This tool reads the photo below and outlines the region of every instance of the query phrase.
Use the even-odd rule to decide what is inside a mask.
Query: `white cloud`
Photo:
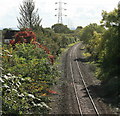
[[[75,27],[79,25],[84,26],[88,25],[89,23],[93,23],[93,22],[97,23],[101,20],[101,16],[102,10],[111,11],[115,8],[116,8],[119,1],[120,0],[62,0],[62,2],[66,2],[67,4],[62,6],[65,8],[67,8],[67,12],[66,10],[63,14],[67,14],[67,17],[63,17],[63,23],[73,26],[75,26]],[[0,12],[1,10],[0,17],[0,27],[4,27],[2,28],[9,27],[17,27],[18,24],[16,16],[17,17],[19,17],[19,5],[23,3],[21,2],[24,0],[0,0]],[[42,23],[43,27],[49,27],[54,24],[57,23],[57,17],[53,16],[58,13],[56,12],[58,11],[53,10],[59,6],[55,5],[55,2],[59,2],[59,0],[34,0],[37,8],[39,9],[39,14],[42,19]]]

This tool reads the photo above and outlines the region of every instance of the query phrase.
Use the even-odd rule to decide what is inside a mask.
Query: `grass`
[[[66,52],[70,47],[75,45],[76,44],[81,42],[80,41],[70,44],[65,48],[61,48],[61,52]]]

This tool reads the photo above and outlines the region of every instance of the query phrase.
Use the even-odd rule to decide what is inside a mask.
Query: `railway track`
[[[109,114],[107,115],[112,116],[114,115],[108,115],[113,113],[109,110],[109,109],[102,101],[97,94],[95,94],[97,90],[96,87],[96,85],[98,85],[97,81],[92,76],[90,70],[86,67],[89,65],[84,64],[84,59],[82,55],[81,56],[82,50],[79,49],[82,44],[82,42],[71,47],[68,51],[64,53],[61,60],[62,64],[61,67],[62,73],[61,77],[58,81],[56,87],[55,85],[55,90],[58,91],[59,95],[54,96],[55,102],[53,103],[52,110],[51,114],[63,114],[61,115],[68,114],[72,115],[71,114],[75,115],[86,116],[86,114],[92,116],[100,116],[104,114]]]
[[[86,83],[84,79],[84,75],[83,75],[78,61],[74,59],[78,59],[77,54],[77,49],[79,45],[79,44],[76,45],[71,48],[69,55],[70,61],[69,67],[70,65],[70,70],[72,81],[72,83],[74,90],[76,101],[78,107],[78,111],[81,116],[83,116],[85,114],[94,114],[96,116],[100,116],[99,110],[98,109],[90,93]],[[76,70],[78,72],[77,77],[77,79],[75,75]],[[78,80],[79,81],[81,82],[79,84]],[[83,96],[80,95],[82,94]],[[78,78],[79,76],[79,79]],[[85,97],[86,96],[88,97]]]

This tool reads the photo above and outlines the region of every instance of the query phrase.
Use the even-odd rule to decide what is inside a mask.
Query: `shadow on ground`
[[[74,61],[83,62],[88,62],[89,60],[85,58],[76,58],[78,59],[74,59]]]
[[[101,108],[103,108],[102,111],[104,112],[108,111],[106,112],[112,114],[114,113],[118,115],[115,116],[119,116],[120,112],[120,108],[119,110],[120,106],[119,107],[120,103],[119,105],[120,101],[120,100],[116,94],[116,96],[111,94],[110,96],[110,94],[106,94],[106,92],[104,88],[102,86],[104,85],[90,85],[92,86],[88,86],[88,91],[89,89],[90,94],[94,100],[97,100],[100,104],[99,105],[105,106],[103,107]],[[85,95],[82,97],[88,97],[88,95],[85,90],[85,87],[83,90],[85,91]],[[108,108],[109,107],[105,107],[107,106],[112,106]],[[105,104],[107,105],[104,105]]]
[[[103,102],[107,104],[109,104],[114,107],[120,108],[120,90],[117,88],[120,87],[119,85],[118,87],[119,82],[118,84],[116,83],[120,81],[120,79],[118,79],[118,81],[117,79],[115,83],[115,79],[113,83],[112,79],[110,83],[110,79],[108,83],[103,83],[96,85],[92,85],[88,86],[88,90],[89,90],[93,98],[98,99],[96,98],[101,99],[102,99]],[[86,58],[78,58],[73,60],[76,61],[80,62],[85,63],[90,61],[90,59]],[[84,97],[88,97],[87,92]]]
[[[119,91],[116,87],[117,90],[115,90],[119,92],[117,93],[113,93],[108,90],[107,85],[101,84],[99,85],[91,85],[87,87],[90,92],[90,93],[92,97],[92,98],[99,99],[100,99],[105,103],[114,107],[119,108],[120,108],[120,100]],[[88,97],[87,93],[85,92],[85,96],[83,97]],[[83,89],[85,90],[85,88]]]

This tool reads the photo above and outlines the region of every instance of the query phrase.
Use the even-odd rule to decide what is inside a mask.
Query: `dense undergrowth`
[[[2,61],[3,63],[2,68],[3,68],[1,80],[3,84],[2,83],[3,88],[2,97],[3,103],[2,107],[3,111],[3,115],[5,113],[11,114],[10,113],[20,114],[33,113],[47,113],[46,111],[50,109],[46,104],[49,100],[47,96],[49,96],[51,89],[50,91],[50,86],[54,84],[54,80],[58,75],[56,69],[51,63],[48,58],[48,56],[43,49],[37,48],[35,48],[35,45],[28,44],[24,43],[20,44],[16,44],[14,50],[12,46],[4,46],[3,48],[3,52],[2,57],[3,57]]]
[[[51,94],[56,94],[58,93],[50,88],[56,83],[56,78],[59,77],[59,73],[57,69],[57,64],[56,60],[62,51],[61,48],[65,48],[69,43],[72,43],[74,38],[71,35],[62,33],[63,34],[59,34],[55,33],[50,29],[44,29],[40,27],[37,30],[23,29],[15,35],[15,40],[11,40],[9,45],[3,44],[2,49],[1,59],[2,61],[2,74],[0,78],[0,83],[2,83],[2,98],[1,96],[2,104],[2,113],[5,114],[11,114],[15,115],[24,114],[47,114],[51,108],[49,107],[50,99]],[[65,40],[62,42],[63,38]]]

